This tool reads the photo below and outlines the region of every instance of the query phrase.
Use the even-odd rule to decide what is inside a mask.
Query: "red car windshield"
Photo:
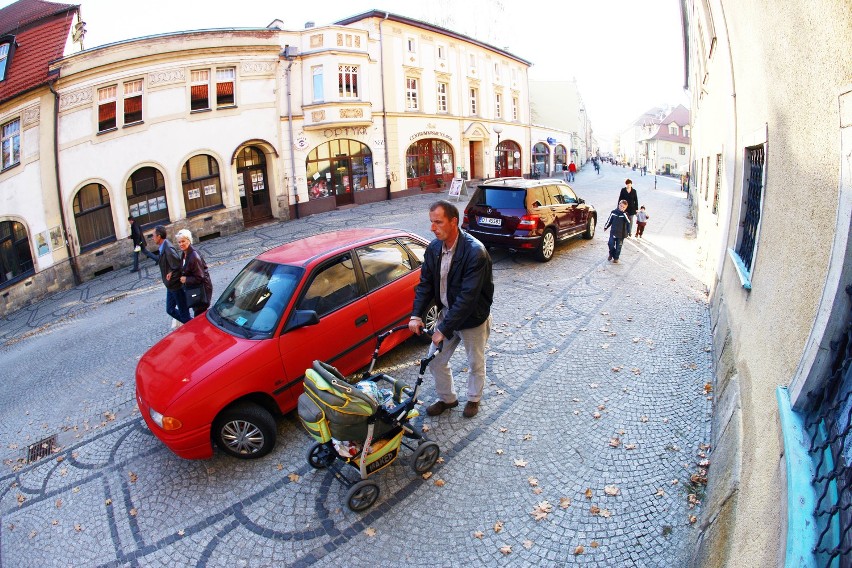
[[[275,329],[282,315],[302,277],[304,270],[298,267],[267,262],[254,259],[237,276],[225,290],[211,310],[211,320],[228,332],[239,334],[247,338],[268,337]]]

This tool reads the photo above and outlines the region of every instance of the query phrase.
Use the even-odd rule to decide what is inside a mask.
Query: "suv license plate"
[[[502,222],[502,219],[497,218],[479,217],[479,224],[482,225],[497,226],[501,226]]]

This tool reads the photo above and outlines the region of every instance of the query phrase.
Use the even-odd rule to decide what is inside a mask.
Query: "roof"
[[[690,111],[680,104],[662,120],[654,132],[645,139],[650,140],[658,140],[676,142],[690,144],[690,138],[682,135],[673,135],[669,133],[669,125],[674,123],[681,127],[689,125],[690,121]],[[682,128],[678,128],[679,132],[682,132]]]
[[[79,5],[53,3],[40,0],[21,0],[0,10],[0,35],[14,35],[16,47],[11,55],[11,64],[6,71],[6,79],[0,83],[0,102],[6,101],[36,87],[48,83],[48,62],[62,57],[68,39],[74,16],[78,11]]]
[[[361,228],[359,229],[348,229],[323,233],[291,242],[269,250],[258,256],[259,260],[283,264],[306,266],[313,260],[322,256],[375,240],[397,236],[414,236],[409,233],[401,230],[384,228]]]
[[[532,66],[532,63],[508,52],[499,48],[445,28],[432,24],[411,18],[379,10],[372,10],[335,22],[335,25],[345,26],[365,19],[374,18],[385,19],[396,22],[410,25],[434,32],[449,36],[464,41],[471,43],[519,62],[528,66]]]

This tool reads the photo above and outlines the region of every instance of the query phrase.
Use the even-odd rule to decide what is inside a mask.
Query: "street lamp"
[[[493,127],[493,129],[497,136],[497,144],[495,154],[495,177],[500,177],[500,159],[501,159],[499,147],[500,145],[500,135],[503,130],[503,126],[498,124]]]

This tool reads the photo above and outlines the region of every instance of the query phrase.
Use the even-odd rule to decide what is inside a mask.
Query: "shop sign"
[[[332,128],[324,129],[323,133],[326,138],[338,138],[342,136],[348,136],[367,135],[367,127],[342,127],[340,128]]]
[[[452,141],[452,137],[448,134],[433,130],[428,130],[426,131],[422,131],[414,134],[410,137],[410,141],[423,137],[437,137]]]

